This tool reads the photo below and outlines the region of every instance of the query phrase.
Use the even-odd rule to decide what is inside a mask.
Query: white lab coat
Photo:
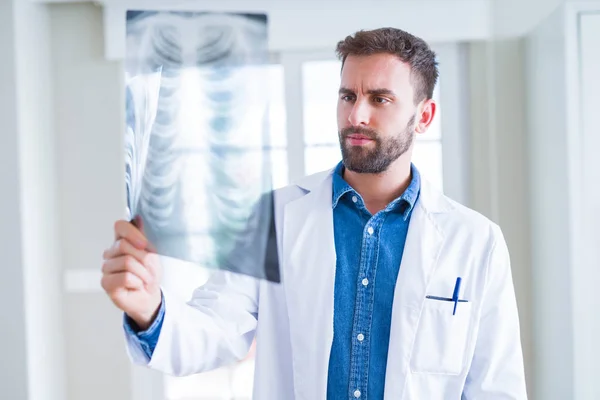
[[[526,399],[526,393],[517,308],[512,281],[508,250],[500,229],[481,215],[454,202],[440,193],[423,179],[421,193],[413,212],[395,290],[385,385],[385,399],[423,400],[458,399],[494,400],[499,399]],[[278,284],[228,272],[219,272],[204,286],[197,289],[188,303],[177,302],[168,292],[164,291],[166,311],[163,327],[153,356],[150,361],[132,339],[127,338],[127,349],[132,361],[169,374],[186,375],[213,369],[245,357],[255,336],[257,341],[254,400],[317,400],[326,398],[328,363],[333,334],[334,283],[336,260],[334,249],[331,170],[304,178],[299,183],[275,191],[275,214],[281,266],[282,283]],[[469,301],[458,304],[456,316],[451,302],[427,299],[427,295],[451,297],[458,276],[462,278],[461,298]]]

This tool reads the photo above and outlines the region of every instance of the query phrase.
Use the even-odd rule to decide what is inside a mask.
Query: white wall
[[[6,61],[0,63],[0,118],[3,122],[3,128],[0,134],[0,184],[4,193],[0,200],[0,239],[2,255],[2,279],[0,279],[0,305],[0,320],[2,324],[0,331],[0,352],[4,360],[0,365],[0,386],[3,392],[11,398],[21,398],[26,399],[28,395],[27,348],[25,317],[25,297],[24,276],[22,268],[22,248],[21,205],[19,163],[19,151],[17,107],[15,97],[17,92],[15,51],[14,8],[11,1],[0,2],[0,53],[8,55]]]
[[[98,275],[96,282],[99,288],[99,273],[102,261],[102,252],[113,240],[112,226],[114,221],[123,217],[125,208],[124,163],[122,136],[124,125],[124,98],[122,92],[122,64],[106,61],[103,52],[102,9],[91,4],[50,5],[52,66],[54,87],[53,110],[55,114],[56,152],[59,156],[58,169],[62,248],[62,265],[56,272],[61,275],[68,270],[88,270]],[[68,398],[75,400],[123,400],[131,398],[131,368],[126,356],[121,327],[122,316],[104,293],[98,291],[90,293],[69,293],[65,295],[65,336],[67,343]]]
[[[519,37],[522,37],[530,31],[553,12],[558,7],[563,3],[572,0],[494,0],[491,11],[493,16],[493,33],[495,38],[503,39]]]
[[[532,194],[531,199],[537,206],[531,214],[532,227],[533,270],[536,277],[533,288],[536,336],[535,351],[538,368],[535,383],[541,399],[566,399],[589,400],[600,398],[600,389],[596,367],[600,351],[598,336],[600,321],[598,311],[597,286],[599,279],[600,253],[597,240],[598,216],[597,210],[600,193],[598,189],[598,129],[597,110],[600,105],[598,94],[597,73],[600,67],[600,40],[599,29],[600,1],[568,2],[543,23],[527,40],[530,120],[529,118]],[[548,301],[559,294],[561,302]]]
[[[600,356],[600,315],[597,311],[600,307],[600,300],[597,295],[597,286],[600,281],[600,248],[597,234],[600,223],[600,215],[597,211],[600,204],[600,158],[597,153],[600,146],[600,134],[597,111],[600,107],[600,81],[597,76],[600,69],[600,1],[597,1],[593,12],[582,14],[579,20],[580,82],[584,83],[580,89],[581,106],[579,115],[581,119],[582,151],[581,158],[583,169],[581,176],[583,183],[581,214],[584,218],[579,238],[581,246],[581,262],[575,265],[574,281],[577,288],[574,304],[575,310],[580,311],[576,314],[575,327],[576,331],[575,340],[576,363],[575,384],[578,389],[577,395],[584,399],[600,399],[600,382],[597,378],[597,361]],[[596,316],[590,318],[590,314]]]
[[[21,194],[23,241],[23,267],[25,279],[26,314],[30,388],[30,398],[62,400],[65,396],[64,347],[61,276],[56,273],[60,265],[60,243],[57,195],[59,191],[56,178],[55,137],[53,127],[52,90],[48,11],[46,6],[17,2],[15,8],[17,64],[18,106],[20,150]]]
[[[535,376],[533,307],[531,293],[532,278],[530,246],[531,242],[529,215],[530,211],[529,192],[529,175],[526,121],[527,121],[525,64],[523,39],[519,35],[537,23],[544,12],[544,7],[540,6],[534,11],[529,9],[535,1],[517,3],[511,0],[497,0],[492,3],[490,18],[494,35],[488,40],[472,43],[470,48],[471,118],[471,203],[473,207],[498,223],[504,232],[511,257],[512,271],[521,324],[521,337],[529,396],[536,399],[533,382]]]
[[[564,151],[567,147],[567,139],[564,133],[567,128],[567,116],[563,101],[567,96],[565,63],[556,61],[565,57],[566,51],[563,35],[564,25],[561,16],[557,14],[528,40],[527,49],[528,89],[531,93],[528,100],[530,115],[528,122],[531,184],[530,190],[533,274],[536,278],[532,286],[534,306],[538,312],[533,315],[535,342],[535,364],[537,369],[536,378],[532,383],[539,399],[558,399],[573,398],[573,345],[572,320],[569,316],[572,308],[570,297],[571,278],[568,272],[571,248],[568,241],[570,205],[567,195],[558,195],[563,190],[568,191],[569,171]],[[552,311],[546,307],[548,293],[560,293],[564,295],[563,300],[552,304]],[[553,228],[549,230],[546,222],[551,215]],[[548,82],[554,82],[551,95],[547,90]]]
[[[48,39],[49,35],[47,7],[16,1],[4,1],[0,15],[2,30],[0,37],[3,59],[0,74],[2,91],[0,97],[3,127],[0,157],[5,162],[0,177],[4,190],[0,206],[1,217],[0,232],[4,265],[0,289],[2,299],[3,327],[0,333],[3,359],[10,360],[1,364],[9,369],[0,371],[0,385],[3,397],[18,399],[65,399],[65,381],[61,277],[57,272],[60,264],[56,194],[54,140],[52,125],[51,92],[52,88]]]
[[[497,174],[496,203],[498,220],[502,227],[511,253],[512,270],[521,323],[521,336],[526,369],[526,377],[530,383],[533,378],[533,344],[535,340],[533,336],[531,290],[532,281],[529,216],[530,212],[529,193],[529,186],[526,119],[526,94],[523,89],[526,85],[524,66],[524,48],[522,40],[499,40],[494,45],[494,81],[495,111],[494,124],[495,148],[494,152],[496,164],[494,169]],[[533,391],[530,386],[529,394],[533,397]]]
[[[528,171],[526,147],[527,133],[525,127],[524,55],[521,40],[507,40],[475,43],[470,46],[471,138],[471,206],[499,224],[505,236],[511,257],[511,265],[521,324],[521,336],[527,381],[531,382],[534,374],[531,289],[531,274],[528,187]],[[529,395],[533,396],[532,386],[528,385]]]
[[[567,8],[579,3],[569,0],[532,0],[528,1],[496,0],[493,5],[494,39],[486,43],[487,68],[492,84],[488,99],[489,139],[486,144],[490,150],[489,165],[492,179],[486,181],[482,174],[481,189],[487,184],[492,195],[487,203],[505,230],[514,263],[513,270],[520,310],[530,397],[538,399],[584,399],[597,397],[580,397],[590,386],[585,366],[593,346],[581,345],[590,334],[585,329],[592,324],[589,317],[597,312],[587,312],[589,301],[583,300],[582,294],[590,291],[582,290],[590,280],[588,259],[575,257],[573,246],[582,246],[578,231],[574,230],[574,216],[580,207],[571,197],[583,181],[569,163],[573,158],[572,150],[581,146],[572,142],[580,131],[577,127],[578,95],[570,92],[580,84],[574,74],[578,44],[574,42],[567,48],[567,37],[575,40],[577,28],[565,26]],[[561,294],[562,302],[550,301],[557,293]],[[536,31],[526,42],[522,36],[531,31]],[[566,36],[565,29],[572,30]],[[478,154],[483,159],[489,156]]]
[[[471,61],[472,175],[472,196],[473,206],[499,223],[505,234],[511,255],[512,269],[519,309],[528,390],[530,398],[547,399],[550,392],[548,382],[540,382],[539,377],[547,369],[562,369],[557,365],[549,365],[540,353],[539,343],[547,338],[545,326],[539,324],[539,311],[532,293],[534,286],[549,279],[542,270],[533,270],[532,250],[540,239],[532,226],[530,216],[547,210],[547,199],[536,195],[535,187],[539,183],[530,181],[531,157],[544,157],[537,148],[530,149],[528,122],[530,117],[527,99],[529,92],[541,89],[528,85],[529,81],[525,68],[525,46],[524,35],[536,27],[550,14],[568,0],[494,0],[490,7],[492,30],[492,38],[471,45]],[[538,69],[548,72],[551,68],[536,63]],[[567,346],[562,346],[560,359],[569,351]],[[554,381],[553,385],[560,385],[561,381]],[[552,235],[552,232],[544,232],[543,235]],[[567,373],[565,380],[570,380]]]

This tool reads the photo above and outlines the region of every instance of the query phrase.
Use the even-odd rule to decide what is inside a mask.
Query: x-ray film
[[[127,215],[130,220],[141,219],[144,232],[158,254],[194,263],[203,268],[227,270],[278,282],[280,277],[274,228],[271,163],[269,153],[268,111],[269,107],[267,32],[267,17],[261,14],[209,13],[154,11],[128,11],[127,16],[125,72],[126,88],[126,134],[125,145],[126,165]]]

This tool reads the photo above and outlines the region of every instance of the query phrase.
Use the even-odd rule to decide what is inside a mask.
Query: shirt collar
[[[406,220],[412,211],[419,196],[421,184],[421,179],[420,174],[415,165],[411,163],[411,182],[403,194],[388,205],[385,210],[387,212],[398,209],[402,211],[404,220]],[[344,166],[341,160],[336,167],[333,174],[332,190],[333,194],[332,203],[332,207],[335,208],[343,195],[349,192],[356,193],[356,191],[344,180],[343,175]]]
[[[336,167],[333,174],[332,188],[333,194],[332,203],[332,207],[335,208],[343,195],[348,192],[355,192],[353,188],[344,180],[343,176],[344,166],[341,160]]]

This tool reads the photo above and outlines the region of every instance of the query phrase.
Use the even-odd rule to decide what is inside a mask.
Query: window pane
[[[305,143],[308,145],[323,144],[338,144],[337,125],[337,95],[339,88],[341,62],[336,60],[326,60],[324,61],[313,61],[303,63],[302,68],[303,90],[303,117],[305,137]]]
[[[308,175],[333,168],[341,161],[341,153],[339,143],[334,145],[324,146],[308,146],[305,151],[305,158],[306,174]]]
[[[270,94],[269,123],[270,135],[271,141],[270,145],[274,147],[285,147],[287,144],[286,119],[285,94],[284,87],[284,73],[283,66],[278,64],[269,65],[269,86]]]
[[[271,149],[271,159],[273,183],[273,189],[280,188],[288,184],[288,158],[286,149]]]
[[[413,153],[413,161],[415,165],[419,170],[423,177],[430,181],[434,185],[443,191],[443,178],[442,155],[442,144],[438,141],[426,141],[421,142],[416,142]]]

